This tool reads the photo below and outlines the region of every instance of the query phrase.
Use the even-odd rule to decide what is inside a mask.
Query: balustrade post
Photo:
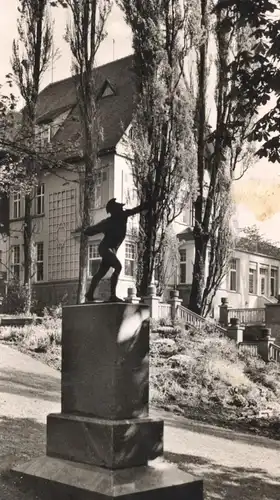
[[[136,288],[132,287],[127,289],[127,296],[124,301],[132,304],[138,304],[140,302],[140,298],[136,296]]]
[[[149,306],[150,310],[150,317],[155,320],[159,319],[159,303],[160,299],[161,298],[156,295],[156,286],[151,284],[148,288],[148,295],[142,298],[141,302]]]
[[[228,317],[228,309],[229,311],[228,298],[226,297],[222,297],[221,300],[221,304],[219,307],[220,312],[219,315],[219,322],[221,326],[228,327],[228,322],[229,324]]]
[[[258,342],[258,353],[266,363],[270,360],[270,353],[269,355],[270,349],[270,345],[275,342],[275,338],[271,337],[271,329],[269,328],[262,328],[261,333],[262,331],[262,336],[260,340]]]
[[[177,309],[180,304],[181,306],[182,301],[183,300],[179,298],[179,291],[177,290],[171,290],[170,293],[170,298],[168,302],[171,306],[171,318],[173,322],[177,317]]]
[[[243,339],[244,327],[240,326],[238,318],[231,318],[230,322],[230,326],[227,327],[227,336],[233,340],[238,344],[242,343],[243,341]]]

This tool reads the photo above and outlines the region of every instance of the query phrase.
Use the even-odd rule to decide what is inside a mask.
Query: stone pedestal
[[[62,413],[78,413],[106,419],[127,419],[148,415],[149,387],[149,327],[148,323],[149,311],[145,306],[122,303],[104,304],[98,304],[75,306],[69,306],[64,309],[62,324]]]
[[[14,471],[34,486],[40,498],[58,498],[62,500],[114,498],[130,499],[136,495],[137,500],[158,499],[203,500],[202,482],[162,461],[149,462],[163,454],[163,420],[149,418],[149,307],[142,305],[121,303],[111,304],[106,303],[64,307],[63,311],[62,332],[62,413],[47,415],[47,455],[17,467]]]

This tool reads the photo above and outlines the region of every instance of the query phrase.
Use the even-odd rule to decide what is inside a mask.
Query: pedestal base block
[[[41,499],[78,500],[104,500],[108,499],[137,500],[192,500],[203,500],[203,481],[192,476],[167,463],[155,461],[152,465],[113,471],[44,456],[20,466],[12,470],[33,488]]]
[[[98,419],[86,416],[59,414],[50,414],[47,418],[47,455],[58,458],[113,469],[146,465],[149,461],[163,454],[163,420],[148,418],[124,420],[119,421]]]

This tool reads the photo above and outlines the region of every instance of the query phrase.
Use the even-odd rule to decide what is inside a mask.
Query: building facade
[[[65,150],[60,166],[48,169],[43,173],[38,186],[34,187],[33,206],[33,281],[37,300],[41,306],[54,304],[75,302],[79,269],[79,240],[80,234],[77,230],[81,223],[80,204],[80,173],[83,166],[82,153],[82,136],[79,120],[79,113],[73,77],[50,85],[41,92],[38,105],[37,132],[44,147],[50,143],[60,151]],[[97,68],[95,76],[99,91],[98,108],[100,123],[104,134],[100,150],[100,159],[95,185],[95,205],[92,214],[92,223],[96,223],[107,216],[105,208],[107,201],[113,197],[130,207],[138,204],[125,144],[125,138],[130,132],[134,103],[133,60],[130,56]],[[214,303],[215,317],[221,297],[228,296],[232,307],[257,307],[279,294],[279,260],[235,250],[232,257],[230,272],[217,293]],[[9,219],[9,236],[0,242],[1,269],[6,271],[8,279],[15,278],[21,280],[23,276],[23,243],[24,199],[21,193],[14,192],[8,201]],[[191,229],[194,223],[194,211],[191,203],[175,221],[173,228],[179,239],[180,249],[180,261],[175,272],[170,273],[169,286],[180,288],[184,305],[188,306],[188,300],[192,278],[194,255],[194,246]],[[129,222],[127,237],[117,254],[123,266],[118,287],[118,296],[126,297],[128,288],[134,286],[136,266],[136,248],[134,230],[137,226],[137,216]],[[97,247],[103,235],[89,237],[88,254],[88,280],[95,273],[100,261]],[[101,298],[107,296],[110,274],[100,284],[98,293]]]

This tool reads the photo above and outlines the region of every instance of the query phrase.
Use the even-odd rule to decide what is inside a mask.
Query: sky
[[[236,202],[236,225],[241,228],[250,225],[257,225],[264,236],[274,241],[280,241],[280,237],[277,233],[277,229],[280,225],[280,165],[271,163],[263,159],[255,162],[240,181],[234,182],[234,195]],[[108,20],[107,27],[108,36],[104,41],[97,55],[97,64],[103,64],[128,55],[132,53],[131,34],[130,30],[126,25],[121,11],[115,6]],[[0,0],[1,7],[0,28],[0,84],[5,84],[5,75],[11,71],[10,63],[12,42],[17,35],[17,0]],[[68,77],[71,73],[71,57],[69,48],[64,39],[65,26],[69,19],[69,14],[66,9],[52,9],[55,26],[55,47],[60,51],[59,58],[54,62],[53,71],[49,68],[42,81],[42,88],[54,81]]]

